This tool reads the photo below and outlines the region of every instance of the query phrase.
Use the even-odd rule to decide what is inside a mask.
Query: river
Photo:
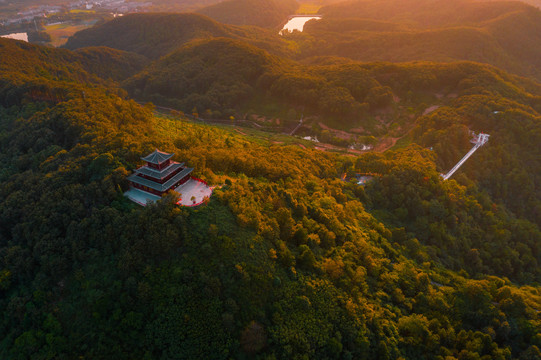
[[[292,32],[293,30],[297,30],[302,32],[304,27],[305,23],[313,19],[321,19],[321,16],[296,16],[294,17],[293,17],[285,24],[283,28],[280,32],[280,34],[282,34],[286,32]]]
[[[24,33],[13,33],[6,35],[1,35],[0,37],[5,38],[13,39],[17,40],[21,40],[27,42],[28,42],[28,36],[26,32],[22,32]]]

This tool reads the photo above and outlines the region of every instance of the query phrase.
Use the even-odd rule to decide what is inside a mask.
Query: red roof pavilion
[[[185,167],[183,163],[175,162],[170,159],[175,155],[159,151],[157,148],[154,152],[142,158],[147,164],[142,166],[135,170],[135,173],[127,178],[131,187],[157,196],[161,196],[168,191],[177,187],[183,184],[190,179],[190,175],[194,168]]]

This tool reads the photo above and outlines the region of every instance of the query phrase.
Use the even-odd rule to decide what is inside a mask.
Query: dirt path
[[[425,115],[429,114],[434,111],[440,107],[440,105],[435,105],[428,107],[423,113],[423,115]]]
[[[373,151],[378,152],[383,152],[394,146],[396,143],[400,138],[401,137],[388,137],[381,139],[381,141],[374,147]]]
[[[237,128],[234,128],[234,130],[238,133],[242,135],[246,136],[248,135]]]
[[[322,129],[330,131],[333,135],[339,138],[346,139],[344,140],[348,140],[354,135],[345,131],[332,128],[328,126],[321,122],[318,122],[319,125]]]

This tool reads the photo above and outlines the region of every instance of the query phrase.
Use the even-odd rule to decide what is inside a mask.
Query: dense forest
[[[124,16],[76,34],[62,50],[0,38],[0,163],[0,292],[0,358],[11,359],[349,359],[541,359],[541,188],[541,83],[488,64],[463,61],[367,62],[329,56],[302,56],[311,32],[283,37],[260,27],[225,25],[198,14],[138,14]],[[323,8],[326,18],[306,26],[330,29],[342,10],[351,17],[341,24],[368,32],[439,31],[458,23],[472,26],[506,17],[509,9],[534,13],[527,5],[495,2],[491,11],[483,4],[463,3],[469,14],[457,13],[454,3],[409,0],[394,12],[395,1],[379,1],[381,9],[360,19],[347,3]],[[122,196],[128,188],[127,176],[155,149],[175,153],[175,159],[195,168],[194,175],[217,187],[206,205],[194,208],[178,207],[175,192],[144,208]],[[393,149],[355,154],[321,150],[297,138],[229,125],[215,125],[188,119],[181,111],[234,120],[242,116],[291,113],[293,122],[302,114],[316,126],[331,125],[369,137],[398,139]],[[448,170],[472,147],[470,131],[490,133],[490,138],[449,181],[439,175]],[[420,7],[442,6],[439,20],[431,24]],[[358,172],[376,174],[365,186],[359,186],[353,177]],[[167,114],[156,112],[154,104],[177,109]]]
[[[153,358],[223,358],[254,355],[263,359],[316,357],[339,358],[433,358],[438,356],[507,358],[539,356],[539,289],[525,284],[540,279],[536,244],[540,236],[537,225],[516,218],[472,185],[443,182],[436,170],[434,153],[414,145],[381,155],[367,154],[356,159],[288,145],[262,143],[224,129],[152,116],[149,110],[117,96],[106,88],[60,82],[67,95],[60,101],[27,102],[2,108],[1,158],[3,163],[0,211],[2,309],[2,358],[138,357]],[[166,149],[196,168],[199,176],[214,184],[223,184],[206,207],[194,210],[179,209],[168,196],[154,206],[138,207],[122,197],[126,174],[154,147]],[[337,177],[351,166],[381,173],[382,177],[364,189]],[[35,71],[36,81],[51,74]]]

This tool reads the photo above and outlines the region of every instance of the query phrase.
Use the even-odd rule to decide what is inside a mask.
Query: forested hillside
[[[366,359],[517,360],[541,358],[541,146],[541,83],[517,74],[538,76],[539,11],[521,3],[424,0],[373,0],[330,5],[322,9],[324,19],[307,23],[305,32],[280,37],[275,29],[222,24],[199,14],[131,14],[77,33],[62,50],[0,38],[0,215],[0,359]],[[196,208],[177,207],[175,192],[144,208],[122,196],[129,186],[126,178],[155,148],[172,153],[215,189],[208,203]],[[333,139],[330,131],[388,146],[355,153],[283,134],[266,123],[298,125],[308,134]],[[490,133],[490,138],[449,181],[441,178],[471,147],[471,131]],[[226,121],[219,126],[185,117],[183,112]],[[355,173],[372,173],[373,179],[361,187],[355,180]],[[241,16],[235,7],[248,2],[233,0],[220,5]],[[275,16],[262,10],[263,1],[246,10],[258,10],[266,20]],[[242,127],[251,118],[255,128]],[[389,61],[361,62],[355,59]]]
[[[229,24],[242,25],[252,25],[264,27],[275,27],[285,23],[289,15],[294,14],[299,6],[296,0],[227,0],[198,10],[197,12],[208,16],[220,22]]]
[[[215,37],[224,37],[243,40],[276,54],[284,55],[290,52],[287,43],[276,34],[264,29],[252,27],[243,27],[221,24],[203,15],[193,14],[158,13],[156,14],[130,14],[91,28],[78,32],[68,40],[65,47],[71,50],[91,46],[105,46],[116,49],[137,53],[152,59],[156,59],[173,51],[192,40],[199,39],[207,39]]]
[[[436,358],[535,358],[541,356],[540,289],[533,284],[541,279],[538,226],[517,218],[474,185],[442,180],[436,170],[435,153],[415,145],[382,154],[367,154],[356,158],[253,139],[225,129],[173,119],[153,117],[149,109],[113,95],[115,89],[58,80],[67,93],[63,99],[34,101],[0,107],[0,160],[5,165],[0,173],[0,305],[2,309],[0,354],[2,358],[217,358],[383,358],[431,359]],[[195,210],[176,207],[171,196],[143,209],[122,197],[127,175],[140,161],[140,156],[156,148],[177,153],[175,157],[196,168],[196,175],[219,186],[208,205]],[[338,179],[342,172],[355,167],[383,175],[365,188]],[[25,75],[36,83],[55,76],[53,67]],[[50,58],[40,61],[54,63],[65,50],[50,50]],[[519,90],[501,85],[511,99],[523,96]],[[22,84],[9,83],[5,91],[27,91]],[[12,65],[12,74],[25,70]],[[384,74],[384,67],[372,72]]]
[[[113,80],[121,80],[132,75],[138,71],[146,64],[146,60],[138,55],[107,48],[88,48],[75,52],[59,49],[54,49],[6,39],[0,38],[0,104],[7,106],[19,104],[25,100],[34,101],[50,100],[59,101],[65,97],[65,83],[93,85],[113,84]]]

